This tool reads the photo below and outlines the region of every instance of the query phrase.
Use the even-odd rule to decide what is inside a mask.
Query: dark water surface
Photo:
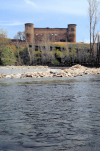
[[[0,79],[0,151],[60,151],[64,150],[73,151],[100,151],[100,75],[94,75],[96,76],[90,75],[92,76],[87,76],[74,78],[70,78],[34,79]]]

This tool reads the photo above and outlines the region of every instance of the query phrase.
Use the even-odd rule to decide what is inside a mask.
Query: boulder
[[[11,75],[6,75],[5,78],[11,78]]]
[[[4,78],[6,77],[6,74],[1,74],[1,77]]]
[[[26,77],[32,77],[32,74],[26,74]]]
[[[17,74],[16,73],[15,78],[21,78],[21,74]]]

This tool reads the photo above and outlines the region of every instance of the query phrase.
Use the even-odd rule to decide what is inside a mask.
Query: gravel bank
[[[46,77],[44,78],[49,77],[74,77],[81,76],[85,74],[100,74],[100,68],[88,68],[80,65],[77,65],[73,66],[69,68],[63,69],[65,70],[59,69],[52,69],[47,66],[6,66],[0,67],[0,78],[37,78]]]

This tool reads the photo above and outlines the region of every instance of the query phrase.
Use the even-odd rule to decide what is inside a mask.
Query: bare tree
[[[43,38],[42,37],[41,50],[42,55],[41,53],[42,59],[42,63],[48,64],[46,63],[49,62],[50,62],[49,53],[50,55],[50,47],[49,34],[48,35],[45,31]]]
[[[25,31],[23,31],[22,34],[22,40],[25,40]]]
[[[100,14],[99,16],[99,4],[100,4],[99,0],[87,0],[89,5],[88,10],[89,19],[90,27],[90,53],[93,60],[94,46],[94,45],[97,39],[96,28],[99,18]]]
[[[8,32],[6,29],[2,28],[0,28],[0,49],[3,49],[5,46],[6,45],[10,42],[10,39],[7,38],[7,34]]]
[[[17,49],[18,53],[17,51],[18,59],[18,61],[20,65],[20,61],[19,48],[19,39],[18,41],[19,37],[18,35],[19,34],[15,35],[14,39],[16,39],[17,45]]]
[[[35,52],[35,40],[33,35],[33,41],[32,41],[32,52],[31,52],[31,56],[32,58],[31,58],[31,64],[33,64],[34,61],[34,52]],[[34,35],[34,34],[33,34]]]
[[[16,33],[18,34],[14,36],[14,39],[23,40],[25,40],[25,31],[22,32],[20,31]]]
[[[22,40],[22,32],[20,31],[18,32],[17,33],[19,41],[20,40]]]

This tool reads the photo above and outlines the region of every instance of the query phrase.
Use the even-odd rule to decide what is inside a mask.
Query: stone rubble
[[[34,69],[38,69],[36,68],[40,69],[40,70],[45,68],[46,69],[48,70],[44,72],[34,72],[19,74],[11,74],[7,75],[2,73],[0,73],[0,78],[41,78],[46,77],[44,78],[49,77],[74,77],[81,76],[85,74],[100,74],[100,68],[89,68],[79,65],[75,65],[69,68],[67,68],[63,70],[60,69],[56,71],[57,70],[53,70],[46,66],[44,67],[45,66],[36,67],[38,66],[33,67],[29,66],[28,68]],[[17,67],[13,66],[14,67],[10,66],[12,67],[7,66],[6,69],[17,69]],[[27,69],[26,68],[26,67],[23,67],[23,68]],[[22,67],[18,67],[21,69]],[[3,66],[2,68],[4,68]]]

